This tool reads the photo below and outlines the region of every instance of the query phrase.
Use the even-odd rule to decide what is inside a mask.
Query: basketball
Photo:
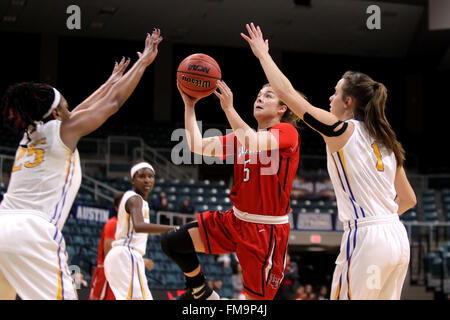
[[[182,91],[186,94],[194,98],[200,98],[208,96],[216,90],[216,82],[221,79],[221,70],[217,62],[211,57],[205,54],[197,53],[198,54],[193,54],[185,58],[178,67],[177,72],[177,80]]]

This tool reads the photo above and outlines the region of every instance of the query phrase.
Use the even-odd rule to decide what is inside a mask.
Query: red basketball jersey
[[[300,137],[295,127],[288,123],[279,123],[268,130],[277,138],[279,146],[279,150],[270,150],[266,151],[250,152],[244,148],[237,139],[234,133],[229,134],[221,137],[223,148],[223,155],[229,155],[234,154],[234,184],[230,194],[230,200],[236,208],[242,211],[253,214],[279,216],[284,215],[290,212],[290,197],[293,180],[297,172],[299,160],[300,146]]]
[[[117,223],[117,217],[112,217],[106,222],[102,232],[101,238],[98,247],[98,257],[97,264],[99,265],[103,265],[105,257],[104,254],[104,242],[105,238],[113,239],[114,240],[115,239],[115,235]]]

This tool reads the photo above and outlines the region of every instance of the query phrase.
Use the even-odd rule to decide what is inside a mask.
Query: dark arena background
[[[260,25],[269,42],[271,55],[296,88],[304,93],[312,104],[328,110],[335,84],[346,70],[362,71],[388,87],[387,116],[406,152],[405,167],[418,199],[417,206],[400,216],[408,231],[411,247],[410,266],[402,293],[403,300],[447,300],[450,293],[450,166],[447,153],[450,76],[450,0],[377,1],[353,0],[175,0],[157,1],[81,0],[0,0],[0,92],[2,96],[9,85],[23,81],[45,82],[58,88],[73,109],[109,77],[114,65],[122,56],[130,57],[133,63],[144,46],[145,34],[159,27],[164,38],[155,61],[147,70],[137,88],[122,108],[95,132],[81,140],[78,147],[83,169],[82,185],[63,230],[71,269],[74,275],[80,271],[86,283],[76,277],[80,300],[86,300],[93,271],[97,263],[97,247],[103,226],[113,212],[112,201],[114,193],[130,189],[129,169],[134,160],[143,158],[156,168],[156,184],[149,198],[151,223],[178,224],[193,220],[193,214],[179,213],[182,202],[187,196],[196,212],[208,210],[226,210],[231,206],[229,195],[233,177],[233,164],[209,164],[207,160],[186,153],[188,161],[180,164],[174,151],[187,146],[184,137],[184,107],[175,83],[177,66],[187,55],[202,52],[214,58],[222,69],[222,78],[233,91],[235,108],[248,124],[257,126],[253,116],[253,103],[259,90],[267,81],[259,63],[240,34],[250,22]],[[276,300],[308,300],[329,299],[331,281],[342,234],[342,226],[337,217],[337,208],[327,180],[325,145],[319,134],[306,127],[301,127],[300,164],[291,199],[291,230],[289,246],[290,262]],[[145,257],[153,260],[154,268],[146,272],[153,299],[168,300],[180,294],[184,288],[184,278],[178,267],[161,251],[158,235],[149,235]],[[240,289],[233,286],[239,263],[234,254],[217,256],[201,255],[200,261],[207,278],[216,282],[221,296],[228,299],[240,299]],[[202,132],[212,128],[224,135],[229,126],[218,99],[213,94],[200,101],[196,107],[197,119],[202,121]],[[20,136],[2,127],[0,133],[0,200],[7,191],[10,173]],[[161,193],[168,201],[166,206],[159,206]],[[366,11],[374,4],[380,11]],[[74,4],[79,10],[69,10]]]

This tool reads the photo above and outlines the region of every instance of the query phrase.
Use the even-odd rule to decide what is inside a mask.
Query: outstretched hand
[[[220,94],[217,90],[213,92],[220,100],[221,108],[225,111],[230,108],[233,108],[233,94],[231,90],[226,84],[226,83],[220,80],[219,80],[215,83],[217,83],[217,87],[220,91]]]
[[[252,50],[252,51],[257,58],[261,58],[266,54],[267,54],[269,50],[269,46],[268,39],[264,40],[262,32],[260,27],[256,26],[252,23],[246,24],[246,26],[249,36],[245,35],[244,33],[240,33],[241,36],[247,41],[250,46]]]
[[[111,85],[117,82],[122,77],[124,72],[127,68],[130,62],[130,58],[129,58],[125,60],[125,57],[122,57],[121,61],[119,63],[115,62],[114,68],[112,73],[108,80],[107,80]]]
[[[156,57],[158,53],[158,47],[159,43],[163,40],[163,38],[160,34],[160,29],[154,28],[152,34],[147,34],[147,36],[145,42],[145,47],[142,53],[141,52],[137,52],[139,59],[143,61],[144,62],[146,66],[148,66],[153,62]]]

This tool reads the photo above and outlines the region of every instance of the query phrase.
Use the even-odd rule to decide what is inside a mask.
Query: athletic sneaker
[[[205,284],[201,290],[195,294],[193,294],[193,289],[191,288],[187,288],[186,292],[181,295],[180,296],[175,298],[175,300],[220,300],[220,296],[213,290],[207,285]]]

